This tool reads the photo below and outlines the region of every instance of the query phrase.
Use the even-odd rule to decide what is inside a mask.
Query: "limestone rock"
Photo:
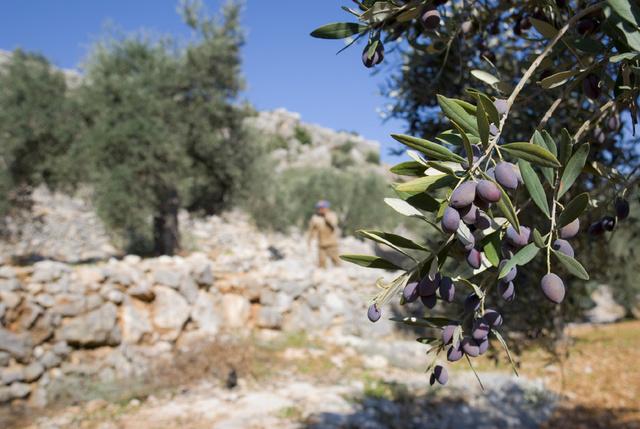
[[[10,392],[11,394],[13,399],[25,398],[26,397],[30,394],[31,390],[29,384],[18,382],[16,382],[10,385]]]
[[[45,369],[41,363],[37,362],[33,362],[23,368],[24,381],[32,382],[38,379],[43,373]]]
[[[174,340],[178,337],[184,325],[189,317],[190,309],[186,300],[177,292],[169,287],[163,286],[157,286],[155,289],[155,299],[153,305],[153,324],[162,331],[161,336],[163,339]]]
[[[257,325],[261,328],[279,329],[282,327],[283,317],[281,312],[277,308],[271,307],[264,307],[264,306],[260,308],[258,315]]]
[[[150,319],[150,312],[145,306],[132,300],[126,302],[122,307],[121,318],[122,336],[123,342],[135,344],[141,341],[145,335],[152,333],[152,327]]]
[[[103,345],[117,345],[120,341],[120,332],[116,324],[117,312],[117,307],[111,303],[106,303],[101,307],[84,315],[73,318],[63,325],[58,331],[56,335],[59,340],[63,340],[72,345],[91,347]]]
[[[176,289],[179,287],[182,280],[182,276],[181,273],[174,269],[164,268],[161,268],[154,270],[153,275],[154,282],[159,285],[167,286]]]
[[[24,367],[21,365],[16,365],[4,368],[0,371],[0,380],[2,384],[9,385],[15,382],[21,381],[25,381]]]
[[[32,347],[31,340],[28,335],[24,333],[18,334],[12,332],[5,329],[0,328],[0,351],[4,351],[7,352],[20,361],[26,361],[30,356]]]
[[[607,286],[599,286],[591,295],[591,299],[595,302],[595,307],[587,311],[586,315],[590,322],[595,323],[610,323],[622,319],[626,314],[625,308],[616,302],[613,296],[611,289]]]
[[[80,295],[63,293],[56,295],[54,299],[55,303],[53,307],[53,311],[63,316],[76,316],[82,313],[86,310],[86,300],[84,296]]]
[[[191,318],[200,330],[213,335],[217,334],[220,329],[221,321],[218,308],[216,308],[216,300],[210,293],[200,290],[191,311]]]
[[[155,294],[153,290],[149,284],[144,282],[131,287],[127,289],[127,293],[131,296],[142,301],[151,302],[155,298]]]
[[[222,304],[221,304],[225,326],[231,328],[238,328],[246,326],[250,313],[250,304],[248,300],[241,295],[233,294],[224,294],[222,297]]]
[[[59,279],[64,275],[70,272],[70,268],[66,264],[53,261],[46,260],[35,263],[33,267],[33,273],[31,279],[33,282],[44,283],[49,283]]]

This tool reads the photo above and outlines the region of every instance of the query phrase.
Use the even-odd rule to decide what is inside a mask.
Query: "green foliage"
[[[67,97],[68,90],[64,75],[59,71],[55,70],[45,58],[39,55],[16,50],[0,69],[0,213],[6,210],[17,193],[28,192],[33,187],[43,183],[53,187],[68,184],[71,180],[72,173],[69,168],[72,164],[69,160],[69,150],[75,134],[77,122],[73,104]]]
[[[228,207],[245,183],[245,170],[250,168],[261,152],[246,137],[242,125],[246,112],[234,104],[242,85],[240,78],[240,48],[244,40],[239,27],[239,6],[231,4],[224,9],[224,19],[207,18],[191,1],[183,4],[183,15],[196,34],[196,38],[181,49],[176,49],[170,40],[154,41],[139,37],[105,40],[96,45],[86,65],[86,79],[79,92],[88,128],[78,143],[80,156],[89,163],[89,179],[94,186],[98,212],[109,227],[124,237],[129,246],[140,243],[149,250],[153,240],[153,250],[158,253],[173,253],[179,246],[177,213],[180,208],[213,212]]]
[[[286,231],[292,227],[305,228],[307,221],[313,213],[315,203],[321,199],[329,199],[340,220],[340,226],[344,233],[352,234],[364,225],[373,228],[390,228],[397,222],[391,215],[392,211],[378,203],[383,198],[392,195],[389,187],[381,176],[364,171],[354,170],[342,171],[331,168],[291,168],[274,177],[270,183],[260,183],[250,190],[252,195],[260,195],[260,198],[248,198],[242,204],[253,217],[259,227],[273,229],[279,231]]]
[[[294,137],[303,145],[311,145],[312,143],[312,139],[310,134],[303,126],[297,125],[296,126],[294,130]]]
[[[367,163],[378,165],[380,164],[380,156],[379,152],[373,151],[369,151],[366,155],[365,159]]]

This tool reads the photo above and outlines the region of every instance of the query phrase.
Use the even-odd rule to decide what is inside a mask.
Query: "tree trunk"
[[[176,251],[180,249],[180,241],[178,219],[179,200],[176,190],[171,190],[166,194],[166,198],[162,201],[157,214],[154,218],[154,250],[156,254],[163,255],[174,255]]]

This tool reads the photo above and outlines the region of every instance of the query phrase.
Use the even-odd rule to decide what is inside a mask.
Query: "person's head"
[[[320,214],[324,214],[329,210],[330,204],[328,201],[324,200],[320,200],[315,204],[316,213]]]

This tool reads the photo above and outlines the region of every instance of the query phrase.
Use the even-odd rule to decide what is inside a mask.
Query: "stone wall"
[[[365,319],[367,299],[375,291],[374,282],[380,274],[352,266],[344,266],[327,270],[318,270],[313,266],[314,250],[309,250],[301,236],[289,237],[259,233],[240,214],[228,214],[226,218],[214,217],[189,223],[196,245],[205,250],[183,256],[143,259],[134,255],[95,264],[70,264],[46,260],[27,266],[2,265],[0,271],[0,402],[24,399],[41,406],[46,403],[47,387],[55,378],[88,373],[104,379],[141,375],[148,369],[151,360],[170,357],[177,349],[202,340],[210,340],[223,336],[241,336],[256,330],[305,331],[311,335],[354,336],[384,335],[392,330],[390,323],[371,324]],[[353,239],[344,239],[343,250],[360,253],[372,251],[365,244]]]

